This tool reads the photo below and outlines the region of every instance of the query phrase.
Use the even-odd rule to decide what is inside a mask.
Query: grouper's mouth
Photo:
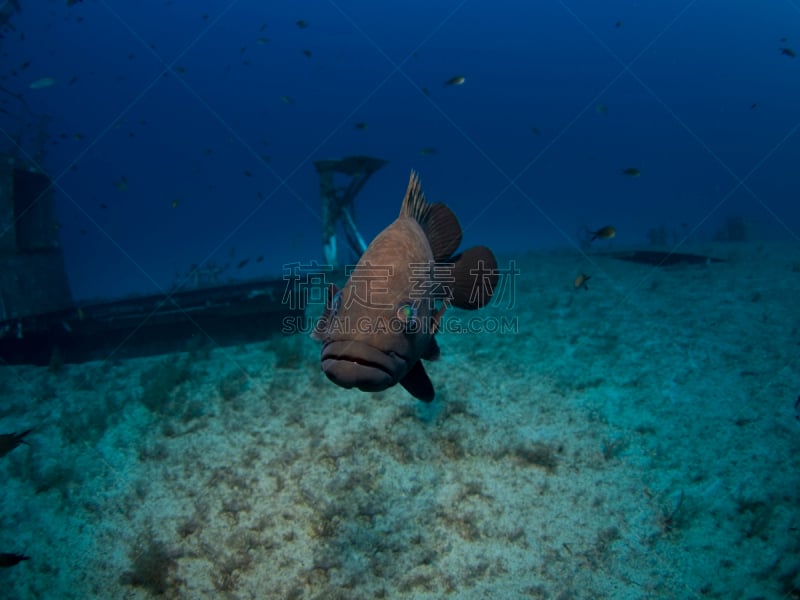
[[[395,384],[407,369],[406,359],[394,352],[384,352],[366,343],[357,341],[330,341],[323,346],[321,358],[323,371],[329,379],[338,385],[345,388],[357,388],[363,391],[378,391],[383,390]]]

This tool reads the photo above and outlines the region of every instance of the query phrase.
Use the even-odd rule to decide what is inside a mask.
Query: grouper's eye
[[[417,312],[416,307],[408,303],[404,303],[399,306],[396,313],[397,318],[402,322],[407,322],[413,320],[417,316]]]
[[[418,326],[418,314],[417,307],[410,303],[404,303],[399,305],[396,312],[396,316],[399,321],[404,324],[407,332],[412,333]]]

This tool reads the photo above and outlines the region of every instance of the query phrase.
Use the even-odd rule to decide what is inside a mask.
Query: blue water
[[[49,116],[43,168],[56,179],[60,234],[75,298],[109,297],[168,288],[194,264],[210,260],[222,265],[261,255],[266,260],[230,274],[238,279],[279,273],[283,262],[320,258],[320,200],[313,160],[364,153],[391,161],[368,184],[357,200],[359,225],[367,241],[395,216],[410,169],[419,170],[428,197],[451,204],[464,225],[466,242],[483,241],[501,253],[535,248],[572,247],[579,228],[615,224],[620,245],[642,244],[649,228],[662,225],[709,239],[730,214],[754,220],[763,236],[794,240],[800,224],[795,171],[800,117],[800,61],[781,54],[779,48],[797,45],[798,8],[788,1],[766,6],[745,2],[567,2],[509,3],[441,2],[433,3],[285,2],[86,2],[67,6],[65,2],[24,2],[3,37],[3,85],[28,103],[21,154],[34,155],[38,116]],[[18,130],[19,103],[4,94],[1,125],[8,136]],[[27,86],[43,76],[55,79],[55,85],[34,91]],[[638,179],[619,175],[627,166],[641,169]],[[467,79],[461,87],[442,84],[459,74]],[[129,184],[124,192],[114,186],[124,176]]]
[[[172,356],[68,365],[0,367],[0,435],[32,429],[23,443],[0,456],[5,491],[0,506],[0,550],[32,557],[0,573],[8,598],[372,598],[799,598],[797,355],[800,260],[800,56],[800,4],[794,0],[765,3],[725,0],[479,2],[475,1],[33,0],[1,1],[0,151],[29,162],[52,178],[60,243],[74,300],[110,299],[191,287],[194,267],[221,267],[220,283],[283,275],[285,264],[323,261],[320,188],[314,161],[362,154],[390,161],[371,178],[355,201],[357,227],[368,242],[397,216],[411,170],[418,171],[428,200],[449,204],[462,223],[464,247],[483,243],[520,272],[511,306],[493,306],[479,313],[514,323],[513,332],[439,333],[442,359],[425,365],[438,394],[431,405],[419,403],[399,386],[372,395],[338,388],[320,373],[318,345],[306,336]],[[710,254],[726,262],[670,269],[611,261],[596,250],[649,249]],[[613,225],[617,236],[586,246],[585,231]],[[572,287],[577,273],[589,273],[588,291]],[[733,240],[729,224],[743,225]]]

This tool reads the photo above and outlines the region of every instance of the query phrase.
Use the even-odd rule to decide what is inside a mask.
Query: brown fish
[[[0,434],[0,457],[4,456],[21,444],[28,444],[23,438],[32,431],[29,429],[19,434],[15,432],[8,434]]]
[[[610,239],[614,238],[616,234],[616,229],[612,226],[605,226],[595,231],[589,233],[593,234],[589,242],[599,239]]]
[[[329,285],[327,307],[311,336],[323,343],[321,355],[322,368],[328,378],[341,387],[378,392],[399,383],[416,398],[426,402],[433,401],[435,391],[420,359],[433,360],[439,357],[439,349],[434,337],[445,309],[449,304],[465,309],[479,309],[489,302],[498,280],[496,259],[490,249],[482,246],[473,247],[453,257],[461,241],[461,229],[456,216],[442,203],[430,204],[424,198],[417,175],[412,172],[398,218],[378,235],[367,248],[340,292],[333,283]]]

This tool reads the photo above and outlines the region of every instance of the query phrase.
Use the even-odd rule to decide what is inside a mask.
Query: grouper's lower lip
[[[388,354],[362,342],[352,341],[335,341],[325,344],[322,350],[322,367],[323,371],[329,379],[338,385],[345,388],[357,388],[363,391],[379,391],[392,386],[398,381],[397,375],[405,370],[405,361],[395,353]]]

